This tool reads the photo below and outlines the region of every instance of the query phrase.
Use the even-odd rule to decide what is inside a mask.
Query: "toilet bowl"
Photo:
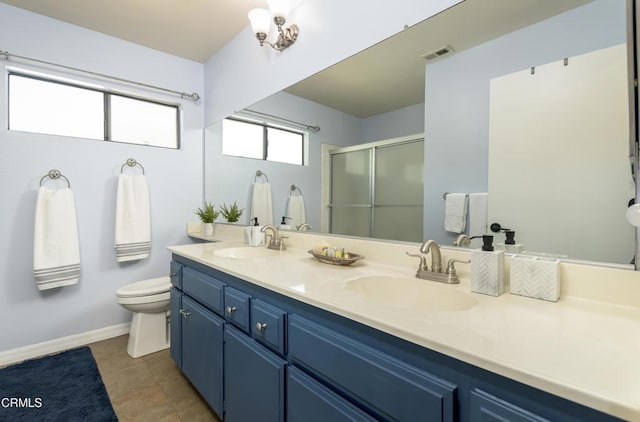
[[[117,303],[133,313],[127,349],[127,353],[134,358],[169,348],[169,315],[171,282],[169,277],[160,277],[136,282],[124,286],[117,290]]]

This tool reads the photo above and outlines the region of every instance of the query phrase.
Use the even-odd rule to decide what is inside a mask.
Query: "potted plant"
[[[209,202],[205,202],[204,209],[199,207],[193,212],[198,215],[203,225],[203,229],[204,235],[208,237],[213,236],[214,230],[213,222],[216,220],[220,213],[220,212],[215,210],[215,208],[213,204]]]
[[[237,222],[242,214],[244,209],[239,209],[236,202],[235,200],[231,206],[227,207],[225,202],[220,208],[221,215],[227,220],[225,221],[232,223]]]

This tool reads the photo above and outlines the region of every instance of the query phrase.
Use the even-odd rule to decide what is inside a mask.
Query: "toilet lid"
[[[149,279],[136,282],[126,285],[117,290],[117,295],[123,297],[130,297],[145,296],[163,293],[169,291],[171,287],[170,277],[158,277],[160,278]]]

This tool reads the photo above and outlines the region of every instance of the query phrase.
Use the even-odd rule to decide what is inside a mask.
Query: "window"
[[[30,132],[156,146],[170,148],[179,148],[179,110],[177,106],[129,97],[94,89],[17,73],[9,73],[9,130]]]
[[[303,165],[304,145],[305,134],[286,128],[273,126],[269,124],[232,118],[228,118],[223,121],[222,149],[223,154],[299,165]]]

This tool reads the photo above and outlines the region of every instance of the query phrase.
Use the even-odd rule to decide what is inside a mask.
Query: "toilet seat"
[[[163,293],[168,293],[170,291],[171,285],[170,277],[165,276],[136,282],[126,285],[118,289],[116,293],[119,298],[126,298],[143,297],[155,295],[159,295]]]

